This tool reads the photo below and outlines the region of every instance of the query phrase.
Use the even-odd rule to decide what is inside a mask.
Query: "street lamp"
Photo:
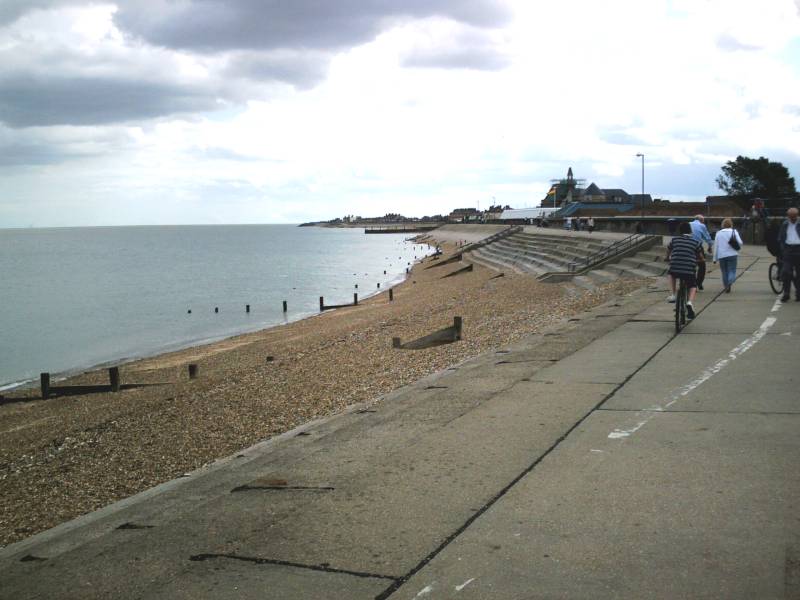
[[[641,179],[642,183],[641,184],[641,214],[642,220],[644,217],[644,204],[645,200],[644,193],[644,161],[645,155],[642,153],[637,153],[635,157],[641,157],[641,165],[642,163],[641,172],[642,172]]]

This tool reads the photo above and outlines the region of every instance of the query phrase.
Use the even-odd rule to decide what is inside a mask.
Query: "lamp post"
[[[636,156],[641,158],[641,182],[642,180],[641,187],[641,214],[642,220],[644,217],[644,204],[645,200],[644,193],[644,161],[645,155],[642,153],[637,153]]]

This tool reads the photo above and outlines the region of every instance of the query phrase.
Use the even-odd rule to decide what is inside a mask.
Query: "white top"
[[[800,237],[797,232],[796,224],[789,221],[789,225],[787,230],[786,243],[788,245],[800,245]]]
[[[722,258],[734,256],[738,256],[738,251],[731,247],[729,243],[730,238],[735,234],[740,246],[743,246],[743,242],[737,231],[731,228],[725,228],[717,232],[714,240],[713,251],[713,259],[715,262]]]

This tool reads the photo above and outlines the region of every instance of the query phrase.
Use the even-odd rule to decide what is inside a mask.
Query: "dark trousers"
[[[698,260],[697,267],[697,273],[696,278],[698,286],[702,286],[705,278],[706,272],[706,265],[705,261],[699,262]]]
[[[790,293],[791,283],[794,280],[795,292],[796,297],[800,298],[800,247],[796,248],[789,246],[784,248],[782,259],[782,277],[784,284],[784,295],[789,297]]]

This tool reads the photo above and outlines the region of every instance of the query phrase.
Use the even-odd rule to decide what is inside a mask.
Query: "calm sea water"
[[[319,313],[319,296],[324,296],[327,304],[350,303],[357,283],[360,299],[402,279],[408,262],[422,255],[422,247],[405,241],[401,234],[365,235],[362,229],[331,229],[285,225],[250,226],[171,226],[0,230],[0,387],[37,378],[40,372],[63,373],[109,362],[150,355],[273,325]],[[282,300],[288,301],[288,315],[282,313]],[[251,304],[251,313],[245,313],[245,304]]]

